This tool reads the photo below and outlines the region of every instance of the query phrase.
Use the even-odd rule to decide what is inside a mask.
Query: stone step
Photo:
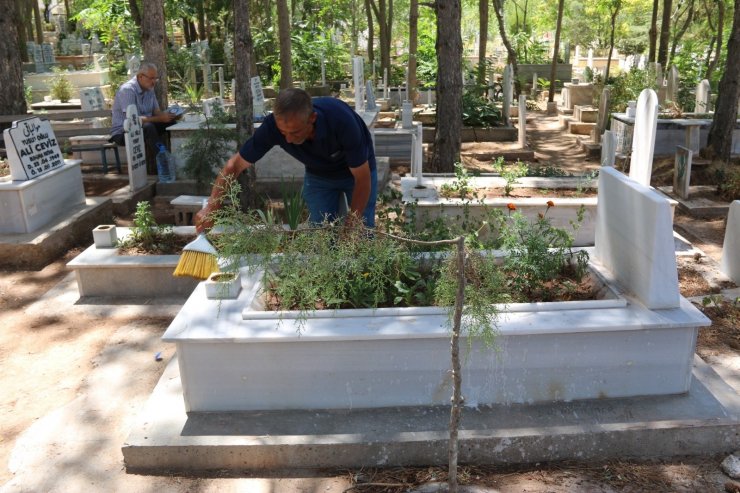
[[[596,125],[595,123],[586,123],[580,122],[570,121],[568,125],[568,130],[571,134],[582,135],[590,135],[591,131]]]

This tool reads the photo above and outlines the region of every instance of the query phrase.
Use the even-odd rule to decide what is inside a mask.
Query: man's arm
[[[350,169],[355,181],[355,185],[352,194],[352,201],[350,205],[350,220],[358,219],[361,221],[371,193],[371,173],[369,164],[366,160],[362,165]]]
[[[154,108],[152,116],[147,117],[145,116],[141,117],[142,123],[153,122],[168,123],[175,120],[177,118],[175,114],[171,113],[168,111],[162,111],[158,108]]]
[[[212,228],[213,224],[208,217],[210,213],[220,208],[226,182],[230,178],[235,179],[253,164],[247,161],[237,152],[228,161],[216,178],[207,205],[196,214],[195,219],[196,231],[200,233],[207,229]]]

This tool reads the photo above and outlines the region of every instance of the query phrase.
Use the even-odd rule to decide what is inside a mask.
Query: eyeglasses
[[[160,77],[152,77],[145,74],[139,74],[146,78],[155,82],[159,81],[160,79]]]

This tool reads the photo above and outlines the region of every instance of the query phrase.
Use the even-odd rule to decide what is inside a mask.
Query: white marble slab
[[[736,200],[731,203],[727,219],[721,262],[721,271],[733,280],[736,284],[740,284],[740,200]]]

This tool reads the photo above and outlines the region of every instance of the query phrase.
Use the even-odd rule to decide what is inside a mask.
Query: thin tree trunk
[[[15,23],[15,31],[17,34],[17,42],[19,47],[21,48],[19,54],[23,62],[28,62],[29,60],[26,48],[28,39],[27,34],[21,13],[22,12],[23,0],[14,0],[15,7],[12,15],[8,15],[9,20]]]
[[[455,163],[460,159],[462,115],[462,50],[461,27],[461,0],[437,0],[435,6],[437,17],[437,35],[436,46],[438,67],[445,69],[437,72],[437,115],[434,151],[430,167],[432,172],[453,172]]]
[[[740,95],[740,63],[736,63],[740,56],[740,0],[735,0],[732,30],[727,46],[726,66],[718,87],[718,97],[713,120],[709,131],[707,149],[709,157],[718,158],[725,162],[730,162],[732,143],[732,138],[738,111],[738,99]]]
[[[20,23],[20,11],[17,7],[15,0],[0,0],[0,10],[5,14],[0,16],[0,32],[4,33],[5,40],[0,44],[0,88],[0,114],[7,115],[25,114],[27,110],[26,102],[24,96],[24,89],[22,67],[20,53],[25,50],[25,46],[21,47],[18,43],[18,27]]]
[[[30,1],[31,2],[35,28],[36,34],[36,43],[40,45],[43,43],[43,30],[40,10],[37,0]]]
[[[129,0],[129,7],[131,14],[133,20],[137,27],[141,28],[142,21],[141,18],[141,14],[136,0]]]
[[[664,0],[663,7],[660,35],[660,41],[657,58],[657,62],[664,68],[667,66],[667,59],[670,42],[671,14],[672,8],[672,0]]]
[[[277,0],[278,27],[279,39],[279,56],[281,68],[280,85],[280,89],[290,88],[293,84],[292,75],[291,46],[290,29],[291,22],[286,0]]]
[[[616,26],[616,20],[619,13],[620,7],[619,2],[613,5],[614,10],[611,12],[610,25],[610,34],[609,49],[607,63],[604,80],[605,84],[608,84],[609,75],[612,56],[614,48],[614,42]]]
[[[715,50],[714,57],[712,57],[708,64],[705,78],[710,79],[719,61],[723,44],[724,17],[725,9],[724,1],[721,0],[717,2],[718,10]]]
[[[194,39],[193,34],[190,29],[190,23],[188,19],[182,16],[181,23],[182,21],[182,26],[184,38],[186,46],[190,47],[192,43]]]
[[[415,101],[418,93],[417,88],[417,62],[418,40],[418,19],[419,15],[418,4],[418,0],[410,0],[409,23],[409,52],[408,69],[409,73],[408,78],[408,92],[409,94],[408,99],[413,102]]]
[[[479,0],[479,39],[478,62],[477,84],[482,88],[484,95],[486,90],[487,54],[488,28],[489,16],[489,0]]]
[[[71,11],[70,8],[69,0],[64,0],[65,14],[65,22],[68,28],[70,28],[69,16]]]
[[[559,48],[562,24],[562,20],[564,9],[564,0],[559,0],[554,43],[554,48],[553,57],[551,65],[550,78],[550,82],[548,94],[548,102],[553,103],[555,92],[557,65],[559,54]],[[607,70],[608,72],[608,65]]]
[[[199,40],[203,41],[208,39],[206,25],[204,3],[205,0],[198,0],[196,4],[197,16],[198,28]]]
[[[450,416],[449,429],[450,438],[448,444],[448,490],[454,493],[458,491],[457,473],[458,455],[458,431],[460,426],[462,406],[461,383],[461,365],[459,351],[459,343],[465,295],[466,267],[465,256],[465,238],[461,236],[457,238],[457,288],[453,320],[453,325],[451,339],[451,361],[453,381],[453,392]]]
[[[251,72],[253,55],[253,40],[251,34],[249,17],[250,11],[250,0],[234,0],[233,4],[235,29],[234,42],[234,48],[236,87],[234,96],[237,118],[237,131],[240,137],[240,141],[253,134],[254,130],[253,119],[253,108],[251,86],[251,78],[257,74]],[[255,191],[256,177],[254,165],[240,175],[238,180],[242,187],[241,200],[242,208],[254,208],[257,204],[257,195]]]
[[[659,0],[653,0],[653,5],[651,21],[649,32],[649,49],[648,62],[655,62],[656,58],[658,33],[657,26],[657,21],[659,6]]]
[[[379,39],[381,62],[381,73],[385,74],[387,69],[390,74],[390,46],[391,42],[390,37],[390,17],[392,10],[392,1],[389,0],[389,4],[386,3],[386,0],[378,0],[378,3],[374,0],[370,0],[371,5],[375,14],[379,29]]]
[[[371,0],[364,0],[366,12],[367,19],[368,33],[367,48],[368,60],[371,66],[375,63],[374,47],[374,30],[373,13],[371,4]],[[384,73],[381,66],[381,72],[380,77],[383,81]]]
[[[669,59],[669,63],[673,63],[673,62],[678,44],[692,23],[694,18],[694,0],[690,0],[688,5],[685,11],[687,14],[686,18],[684,22],[681,26],[676,32],[674,36],[672,41]]]
[[[506,48],[508,56],[507,59],[507,63],[511,63],[513,67],[515,76],[518,72],[516,51],[514,49],[506,33],[503,7],[504,5],[504,0],[493,0],[494,10],[498,23],[500,35],[503,43]]]
[[[168,81],[166,59],[166,47],[167,41],[164,20],[164,0],[148,0],[143,2],[142,33],[141,37],[143,54],[146,61],[151,62],[157,65],[160,79],[155,86],[155,91],[160,108],[164,110],[168,105]]]

